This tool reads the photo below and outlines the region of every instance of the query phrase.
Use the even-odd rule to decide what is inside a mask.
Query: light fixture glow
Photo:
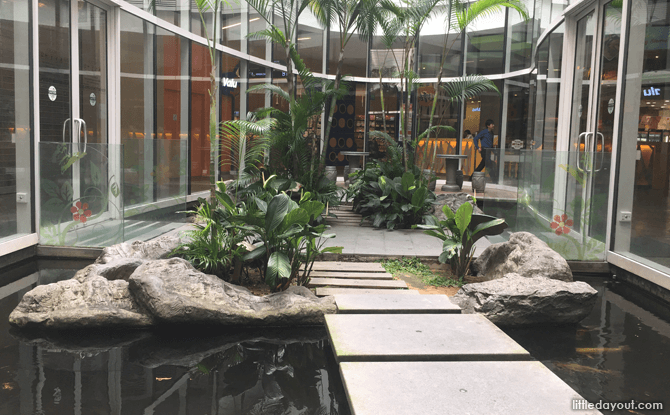
[[[310,37],[304,37],[300,38],[297,38],[297,41],[309,40],[312,38]]]
[[[225,30],[231,28],[236,27],[241,25],[241,22],[239,22],[234,24],[233,24],[223,27],[222,30]],[[259,18],[261,17],[257,17],[257,18],[250,19],[249,22],[253,22],[261,19]]]

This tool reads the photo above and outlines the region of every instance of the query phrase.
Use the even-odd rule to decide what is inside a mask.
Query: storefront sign
[[[95,106],[97,101],[96,96],[94,93],[91,93],[89,97],[89,101],[91,106]]]
[[[472,112],[479,112],[481,111],[481,107],[475,107],[477,108],[472,108]]]
[[[652,87],[649,88],[644,90],[643,91],[644,96],[660,96],[660,88]]]
[[[519,150],[523,148],[524,146],[524,144],[522,140],[516,139],[511,142],[511,147],[515,150]]]
[[[224,77],[221,82],[223,87],[232,88],[237,88],[238,84],[238,83],[236,80],[227,78],[228,77]]]

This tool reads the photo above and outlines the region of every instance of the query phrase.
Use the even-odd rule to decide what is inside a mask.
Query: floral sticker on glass
[[[550,228],[555,231],[556,235],[566,234],[570,232],[569,226],[573,226],[573,220],[568,218],[568,214],[564,214],[560,216],[558,215],[554,216],[554,221],[550,224]]]
[[[74,221],[79,221],[82,223],[86,223],[88,217],[91,217],[92,211],[88,209],[88,203],[83,203],[83,204],[79,201],[77,201],[74,206],[71,207],[70,210],[72,212]]]

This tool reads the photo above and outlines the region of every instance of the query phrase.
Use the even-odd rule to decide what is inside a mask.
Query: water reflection
[[[630,286],[593,279],[583,279],[599,291],[598,301],[592,313],[577,326],[565,327],[545,327],[505,330],[508,334],[529,351],[532,356],[543,363],[590,402],[606,401],[617,402],[635,400],[639,402],[664,402],[664,411],[626,410],[613,413],[638,414],[670,413],[670,386],[665,380],[670,370],[670,325],[666,316],[662,317],[650,311],[656,301],[645,296],[633,299],[637,294]]]
[[[207,414],[295,414],[306,415],[349,414],[348,408],[325,329],[316,327],[297,330],[278,329],[221,331],[216,333],[195,332],[182,328],[166,332],[96,332],[40,333],[20,331],[9,327],[7,318],[22,296],[39,281],[70,278],[69,272],[51,271],[42,276],[39,272],[30,273],[0,288],[0,414],[146,414]]]

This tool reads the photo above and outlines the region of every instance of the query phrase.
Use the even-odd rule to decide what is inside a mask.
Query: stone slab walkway
[[[429,295],[401,296],[390,294],[376,293],[372,292],[368,294],[334,294],[339,314],[407,314],[426,313],[441,314],[445,313],[450,314],[461,314],[461,308],[452,303],[446,295]]]
[[[396,280],[362,280],[343,278],[311,278],[311,279],[307,286],[308,288],[325,287],[354,288],[367,288],[371,289],[378,288],[386,288],[407,289],[407,286],[405,282]]]
[[[392,280],[393,278],[392,274],[384,272],[345,272],[323,271],[312,271],[310,274],[311,277],[326,278],[346,278],[366,280]]]
[[[326,316],[326,323],[335,357],[338,362],[353,361],[487,361],[531,360],[530,354],[496,326],[483,316],[474,314],[337,314]]]
[[[373,289],[351,288],[316,287],[316,295],[320,297],[325,296],[331,295],[348,294],[385,294],[398,295],[396,294],[405,295],[420,295],[418,291],[414,290],[404,289]]]
[[[583,399],[573,390],[540,362],[533,361],[511,362],[344,362],[339,365],[352,413],[358,415],[434,415],[457,414],[484,415],[503,414],[516,415],[601,414],[595,410],[572,411],[573,399]]]

